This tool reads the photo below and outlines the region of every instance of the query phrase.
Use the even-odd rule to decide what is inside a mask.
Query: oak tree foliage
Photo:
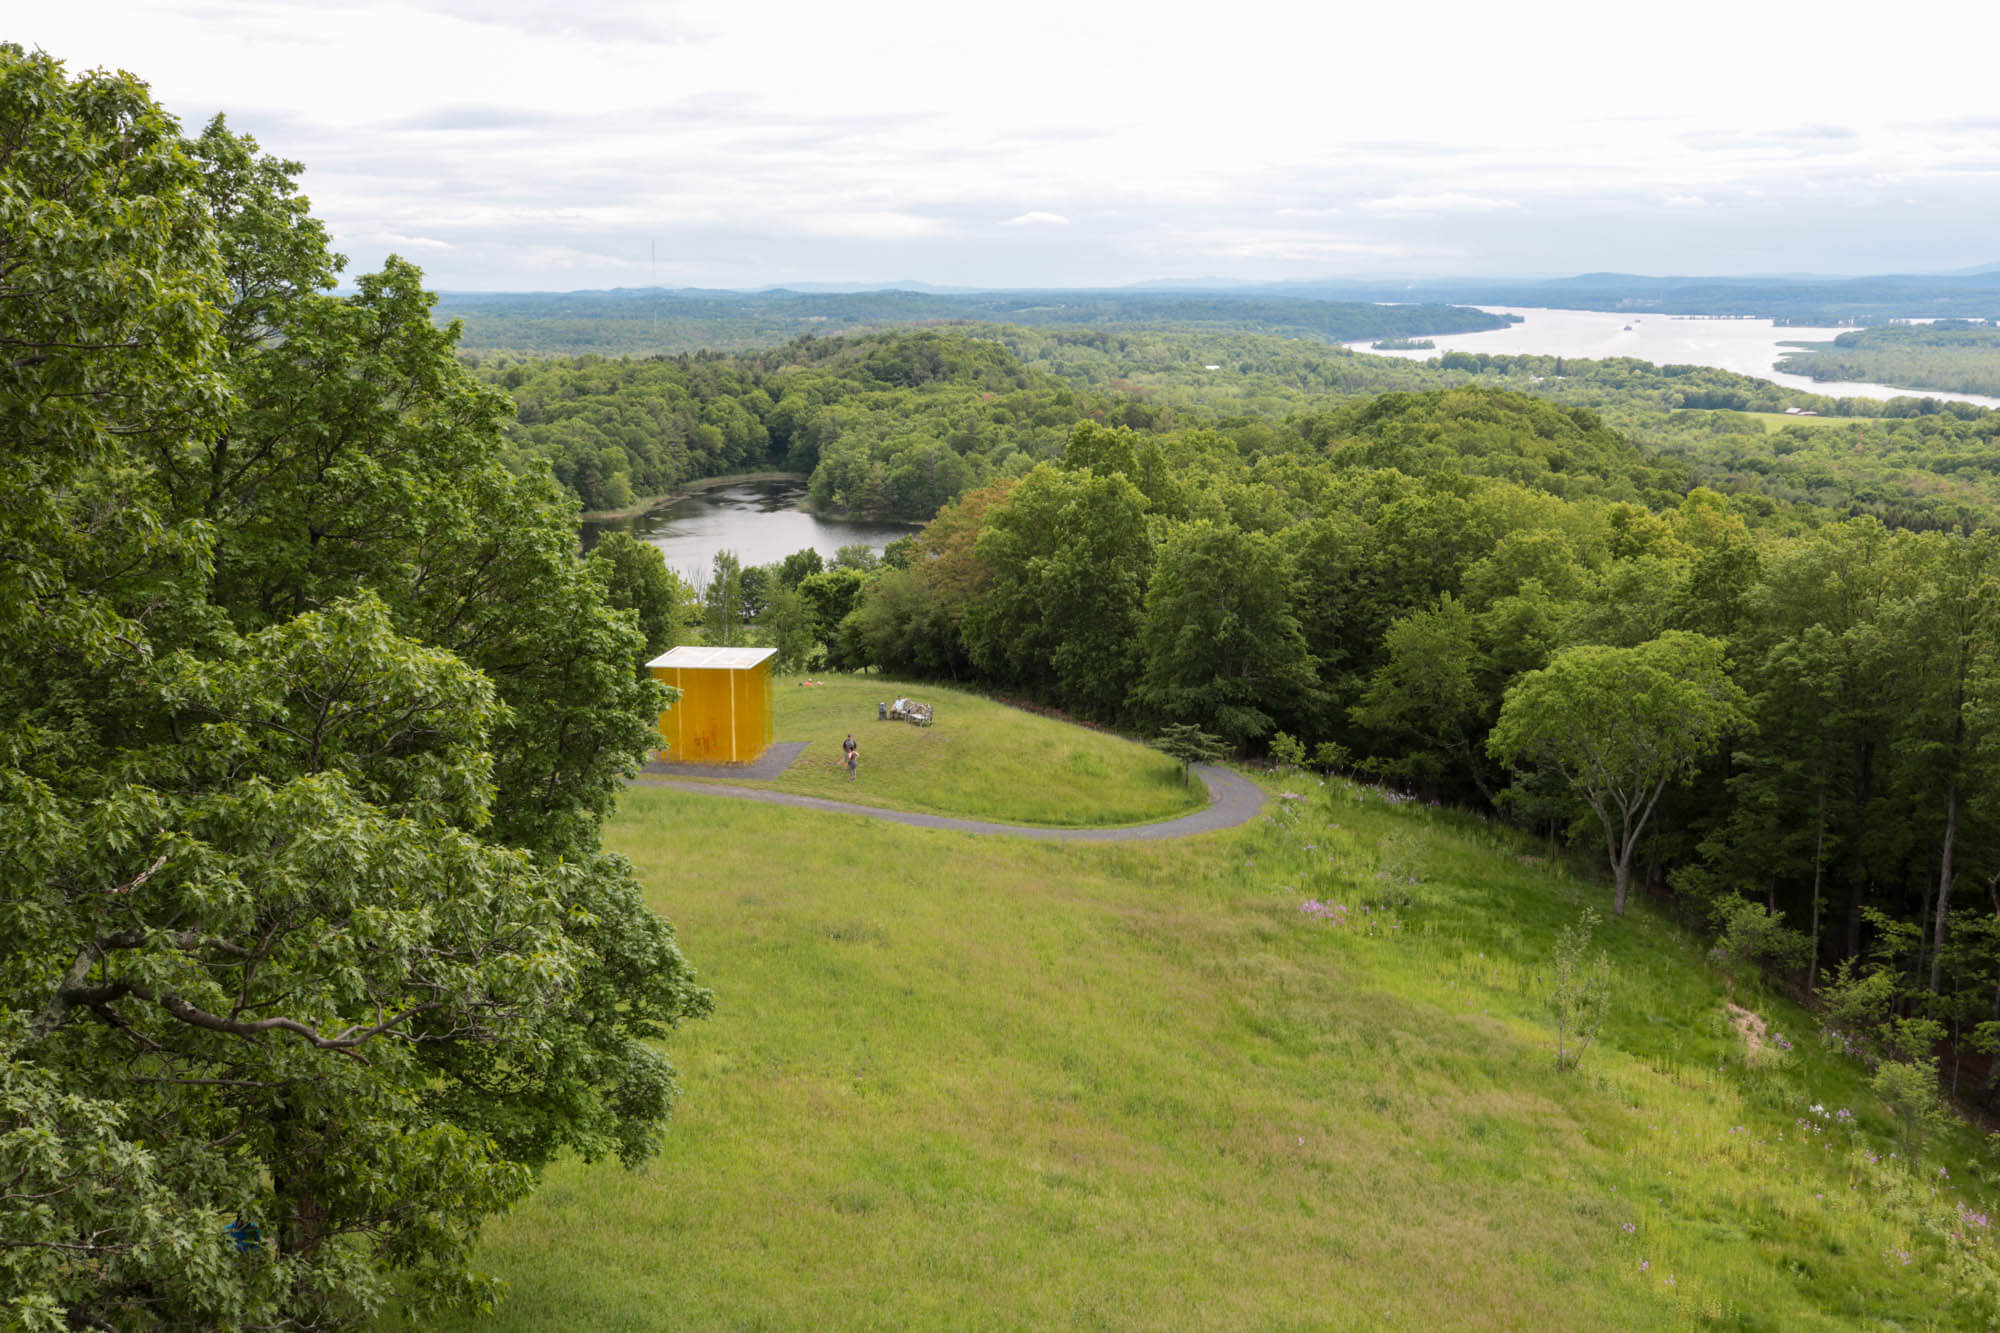
[[[367,1321],[399,1279],[417,1306],[490,1299],[466,1263],[481,1220],[519,1199],[557,1152],[641,1161],[658,1144],[675,1086],[657,1041],[709,1002],[625,863],[600,847],[599,825],[645,743],[660,698],[632,669],[644,645],[632,614],[609,603],[603,566],[576,557],[573,504],[545,473],[509,474],[498,453],[506,401],[461,370],[414,268],[396,259],[334,296],[339,265],[285,164],[217,121],[190,139],[128,74],[71,74],[48,56],[0,46],[0,812],[0,1320],[29,1326],[340,1328]]]

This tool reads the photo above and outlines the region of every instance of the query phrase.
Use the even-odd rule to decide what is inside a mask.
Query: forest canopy
[[[618,510],[703,477],[778,469],[806,476],[818,511],[923,521],[949,499],[1059,456],[1069,427],[1081,419],[1162,435],[1189,428],[1219,431],[1250,453],[1323,446],[1328,422],[1382,394],[1477,386],[1512,390],[1589,414],[1636,460],[1674,492],[1694,483],[1768,498],[1774,508],[1872,514],[1896,526],[1962,528],[2000,512],[2000,415],[1932,399],[1827,399],[1713,368],[1548,356],[1451,353],[1435,362],[1406,361],[1269,335],[1138,328],[1087,329],[958,325],[832,338],[811,337],[752,352],[643,359],[464,357],[479,379],[514,396],[520,411],[505,427],[512,464],[524,472],[544,460],[587,510]]]

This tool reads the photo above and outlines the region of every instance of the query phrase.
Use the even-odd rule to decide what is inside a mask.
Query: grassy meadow
[[[488,1228],[480,1259],[512,1292],[480,1328],[601,1330],[854,1328],[1811,1329],[1986,1327],[1997,1315],[1987,1198],[1968,1131],[1907,1167],[1860,1070],[1822,1045],[1807,1014],[1755,989],[1731,990],[1686,936],[1643,904],[1597,931],[1617,974],[1612,1019],[1576,1074],[1555,1073],[1543,999],[1554,932],[1609,892],[1506,829],[1341,782],[1294,776],[1268,816],[1240,830],[1166,843],[1075,845],[953,834],[639,786],[610,830],[716,994],[716,1013],[672,1043],[686,1090],[664,1154],[634,1174],[611,1163],[558,1165],[533,1200]],[[1754,1057],[1724,1007],[1733,998],[1767,1021],[1771,1040]]]
[[[1806,416],[1781,412],[1737,411],[1717,413],[1707,409],[1682,409],[1674,413],[1674,417],[1725,415],[1729,418],[1753,425],[1761,425],[1765,434],[1774,434],[1789,427],[1830,428],[1853,425],[1856,418],[1833,416]]]
[[[1110,733],[1070,725],[968,693],[868,676],[829,674],[808,687],[792,677],[778,677],[774,689],[773,735],[777,741],[808,741],[808,749],[772,785],[781,790],[884,807],[1007,822],[1051,826],[1113,826],[1162,820],[1206,804],[1202,790],[1183,781],[1179,763],[1145,746]],[[930,704],[936,712],[932,727],[878,721],[877,706],[903,694]],[[857,778],[849,780],[842,762],[841,741],[851,731],[861,748]]]

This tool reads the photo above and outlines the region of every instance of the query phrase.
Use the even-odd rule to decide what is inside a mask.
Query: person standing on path
[[[844,762],[846,766],[850,780],[855,779],[858,765],[858,744],[850,732],[842,743]]]

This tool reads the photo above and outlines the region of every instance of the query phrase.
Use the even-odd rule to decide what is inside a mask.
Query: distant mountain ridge
[[[1451,278],[1393,281],[1357,278],[1279,284],[1285,293],[1353,301],[1421,301],[1479,306],[1512,306],[1630,311],[1674,315],[1763,317],[1791,323],[1870,324],[1901,318],[1955,317],[1989,319],[2000,317],[2000,265],[1991,270],[1950,274],[1892,274],[1856,277],[1672,276],[1596,273],[1538,281]]]
[[[1952,272],[1840,276],[1810,275],[1651,275],[1600,271],[1556,278],[1369,276],[1245,283],[1219,278],[1161,278],[1111,288],[986,288],[937,285],[911,279],[895,283],[797,282],[748,290],[637,288],[568,292],[442,292],[440,305],[457,314],[621,318],[712,310],[720,303],[773,314],[785,309],[803,320],[834,322],[958,318],[1030,323],[1181,319],[1160,302],[1221,302],[1204,317],[1217,319],[1228,302],[1257,303],[1261,311],[1248,319],[1271,332],[1293,330],[1330,337],[1330,312],[1284,303],[1305,302],[1333,305],[1513,306],[1637,311],[1677,315],[1756,316],[1794,323],[1871,324],[1902,318],[2000,318],[2000,261]],[[859,303],[807,309],[814,300]],[[1381,333],[1470,331],[1443,327]],[[1375,336],[1378,330],[1363,328],[1340,338]]]
[[[902,291],[808,292],[782,288],[755,292],[626,288],[568,293],[441,293],[433,314],[440,320],[463,320],[465,349],[550,354],[652,355],[767,346],[810,334],[834,335],[926,323],[969,323],[1100,329],[1119,326],[1263,333],[1330,342],[1482,331],[1506,326],[1507,318],[1467,307],[1428,302],[1386,304],[1283,293],[1076,289],[972,293]]]

